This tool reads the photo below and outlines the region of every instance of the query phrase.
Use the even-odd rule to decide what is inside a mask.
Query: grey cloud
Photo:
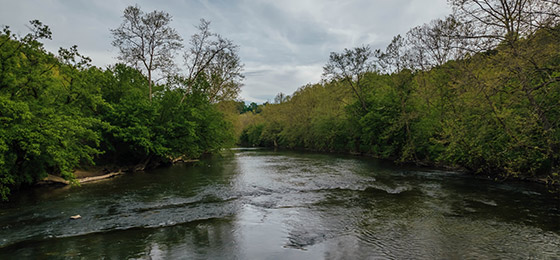
[[[384,49],[394,35],[406,33],[408,29],[450,13],[445,0],[289,0],[277,1],[241,0],[237,1],[217,0],[178,0],[156,1],[140,0],[136,2],[125,0],[88,1],[84,0],[67,1],[61,0],[42,1],[19,0],[15,1],[4,1],[0,14],[0,24],[8,25],[23,34],[28,30],[24,27],[30,19],[38,19],[51,26],[54,40],[46,43],[47,49],[54,52],[60,47],[67,47],[77,44],[81,53],[92,57],[94,64],[102,67],[115,63],[116,51],[111,45],[110,28],[116,28],[121,22],[122,11],[126,6],[138,3],[144,11],[161,10],[170,13],[174,18],[172,24],[187,42],[195,30],[195,26],[201,17],[211,21],[212,30],[232,40],[240,46],[240,57],[245,64],[246,78],[241,97],[246,100],[262,102],[273,98],[276,93],[281,92],[289,94],[304,84],[318,82],[321,76],[322,65],[326,63],[330,52],[367,44],[375,48]]]
[[[246,74],[246,78],[245,81],[246,85],[242,91],[242,96],[251,101],[264,102],[268,100],[272,100],[275,95],[280,92],[290,94],[303,85],[319,82],[322,70],[322,64],[311,64],[309,65],[302,65],[294,66],[288,65],[280,66],[274,65],[259,67],[254,74],[252,73]]]

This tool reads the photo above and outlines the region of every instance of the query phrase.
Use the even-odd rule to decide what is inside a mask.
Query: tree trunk
[[[151,105],[152,102],[152,87],[151,74],[151,70],[148,70],[148,74],[149,88],[149,101]]]

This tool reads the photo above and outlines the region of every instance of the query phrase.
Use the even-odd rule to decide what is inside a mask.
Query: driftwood
[[[84,183],[91,182],[99,180],[106,179],[123,174],[122,170],[117,172],[114,172],[99,176],[88,177],[79,179],[76,180],[80,183]]]
[[[89,171],[87,170],[76,170],[74,174],[78,177],[75,179],[78,184],[87,183],[110,178],[120,175],[124,174],[126,172],[142,171],[147,167],[150,162],[150,158],[149,158],[143,162],[137,165],[126,168],[126,167],[99,168],[95,168]],[[63,186],[71,184],[68,180],[66,180],[59,176],[48,174],[49,175],[37,183],[39,185],[61,185]],[[170,158],[172,163],[191,163],[198,162],[198,159],[190,159],[183,157],[176,158]],[[112,171],[106,174],[100,175],[100,174],[108,171]],[[89,175],[89,177],[84,177]]]
[[[88,177],[82,178],[77,178],[76,181],[81,184],[110,178],[120,175],[124,174],[124,172],[119,170],[119,171],[97,176]],[[61,177],[49,174],[46,178],[38,182],[39,185],[68,185],[71,183],[67,180],[66,180]]]

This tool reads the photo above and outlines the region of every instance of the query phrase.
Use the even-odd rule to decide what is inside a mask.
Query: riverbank
[[[96,167],[85,170],[83,169],[79,169],[74,172],[75,179],[70,181],[58,176],[50,174],[46,177],[37,183],[38,186],[62,186],[74,184],[82,184],[112,178],[116,176],[121,175],[128,172],[121,168],[114,170],[109,170],[106,168],[100,167]]]
[[[74,184],[84,184],[108,179],[125,174],[147,170],[152,168],[137,167],[139,165],[121,166],[105,165],[107,166],[93,166],[81,169],[76,169],[74,172],[75,179],[70,181],[58,176],[50,174],[35,185],[40,186],[64,186]],[[197,159],[186,159],[180,158],[171,161],[171,164],[186,163],[194,163],[200,161]],[[158,165],[156,168],[162,166]]]

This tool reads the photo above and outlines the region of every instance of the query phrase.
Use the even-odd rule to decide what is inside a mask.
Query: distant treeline
[[[538,178],[549,183],[558,183],[560,166],[560,29],[559,25],[560,4],[554,1],[450,1],[455,10],[452,16],[411,29],[405,36],[396,36],[385,51],[371,50],[368,45],[331,54],[329,62],[324,66],[324,83],[304,86],[290,96],[279,94],[274,103],[262,107],[262,112],[245,119],[245,128],[240,138],[242,145],[293,148],[321,151],[352,152],[404,162],[414,162],[420,164],[458,166],[476,173],[519,178]]]

